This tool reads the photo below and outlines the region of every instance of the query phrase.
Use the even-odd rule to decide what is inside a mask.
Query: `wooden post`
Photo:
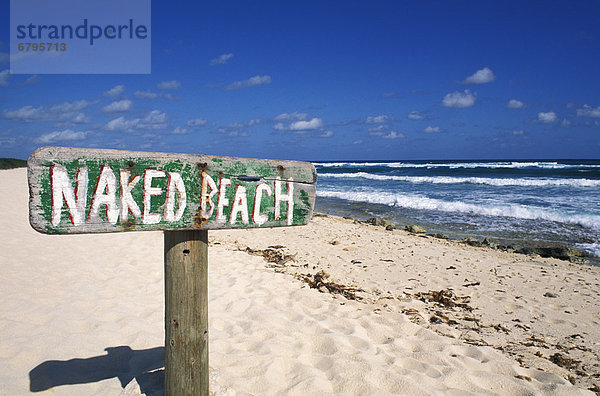
[[[188,230],[184,231],[164,231],[165,299],[165,396],[194,395],[207,396],[209,387],[208,340],[208,247],[208,230]]]

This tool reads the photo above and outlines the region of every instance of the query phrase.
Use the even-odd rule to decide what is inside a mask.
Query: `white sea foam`
[[[581,249],[587,252],[593,256],[600,257],[600,243],[584,243],[580,244],[577,244],[576,247]]]
[[[405,164],[400,162],[343,162],[339,162],[323,163],[315,162],[312,164],[316,167],[355,167],[378,166],[389,166],[401,164]],[[410,164],[406,163],[408,168],[408,165],[415,166],[421,164]]]
[[[448,168],[453,169],[464,168],[468,169],[477,168],[529,168],[552,169],[585,168],[600,168],[600,165],[570,164],[563,164],[556,162],[528,162],[508,161],[506,162],[474,162],[438,163],[421,163],[399,162],[337,162],[325,163],[317,162],[313,163],[317,168],[328,167],[379,167],[402,168]]]
[[[358,191],[354,192],[330,190],[317,190],[317,196],[335,198],[353,201],[387,205],[413,209],[463,213],[497,217],[508,217],[532,220],[545,220],[563,223],[579,225],[600,230],[600,216],[594,215],[571,214],[551,209],[513,204],[500,205],[496,204],[481,205],[457,201],[448,201],[430,198],[419,195],[407,195],[388,192],[375,191],[371,192]]]
[[[319,178],[356,178],[385,181],[397,181],[413,183],[454,184],[480,184],[496,186],[532,186],[536,187],[555,186],[578,187],[600,187],[600,180],[585,179],[549,178],[493,178],[471,177],[424,176],[404,176],[382,175],[374,174],[363,172],[355,173],[325,173],[319,174]]]

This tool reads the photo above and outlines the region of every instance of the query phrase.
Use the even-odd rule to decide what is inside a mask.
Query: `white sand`
[[[217,394],[469,394],[582,394],[591,392],[571,386],[559,367],[543,370],[522,367],[507,355],[490,347],[465,344],[464,329],[443,324],[443,331],[401,313],[402,309],[413,308],[422,316],[430,315],[429,306],[403,293],[454,287],[458,295],[472,295],[471,305],[501,317],[510,309],[509,321],[517,317],[532,328],[531,318],[541,321],[563,317],[564,309],[575,312],[562,325],[576,328],[569,333],[582,333],[587,345],[598,344],[596,294],[591,295],[599,271],[570,268],[568,263],[549,261],[531,262],[526,256],[516,257],[524,263],[496,269],[506,284],[506,293],[495,292],[489,271],[513,256],[420,238],[335,219],[318,218],[308,227],[250,231],[215,231],[210,233],[209,297],[211,391]],[[152,394],[160,394],[163,336],[163,290],[162,233],[153,232],[46,237],[28,227],[26,170],[0,171],[1,228],[2,240],[0,282],[0,395],[20,395],[30,393],[30,386],[40,394],[67,395],[114,395],[135,393],[140,388]],[[325,269],[336,282],[365,288],[363,303],[311,289],[290,274],[316,271]],[[278,244],[285,245],[297,258],[278,273],[261,258],[234,249],[249,246],[256,249]],[[535,290],[534,271],[540,279],[540,266],[547,268],[547,277],[540,282],[560,295],[561,300],[551,302],[512,281],[524,272]],[[580,294],[589,293],[588,302],[569,297],[573,292],[559,289],[568,282],[576,284]],[[467,280],[480,280],[481,286],[460,288]],[[514,302],[512,295],[519,285],[523,301]],[[445,269],[453,259],[459,276]],[[398,262],[402,255],[411,256],[419,260]],[[411,282],[413,271],[423,276]],[[482,324],[487,312],[478,312]],[[349,261],[362,259],[359,266]]]

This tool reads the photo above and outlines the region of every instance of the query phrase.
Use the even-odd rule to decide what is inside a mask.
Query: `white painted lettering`
[[[202,191],[201,204],[201,216],[206,219],[210,219],[214,211],[214,203],[211,201],[214,196],[219,191],[216,184],[212,177],[205,173],[203,175],[201,191]],[[210,193],[206,190],[210,187]],[[207,211],[207,203],[210,209]]]
[[[120,222],[126,222],[130,211],[135,218],[141,218],[141,211],[131,194],[132,189],[136,186],[140,179],[140,175],[135,175],[130,181],[130,173],[129,169],[120,169]]]
[[[106,205],[106,216],[109,223],[116,224],[118,219],[119,211],[116,198],[116,178],[110,166],[102,166],[96,187],[95,188],[88,217],[88,221],[93,221],[99,219],[99,210],[102,205]]]
[[[83,225],[85,218],[85,213],[87,202],[88,178],[88,171],[87,167],[78,169],[76,179],[76,187],[74,192],[68,176],[67,169],[63,166],[54,163],[50,168],[50,174],[52,194],[51,215],[51,225],[56,226],[60,223],[63,204],[63,198],[66,203],[72,224],[76,226]]]
[[[167,193],[165,202],[164,217],[165,221],[172,222],[180,220],[184,213],[187,204],[186,189],[182,178],[179,173],[171,172],[169,175],[167,183]],[[178,207],[176,212],[174,211],[175,201],[175,192],[178,196]]]
[[[236,187],[233,205],[231,210],[229,222],[231,224],[235,224],[238,216],[238,213],[241,214],[242,224],[249,224],[249,218],[247,201],[246,192],[246,187],[240,185]]]
[[[152,187],[152,179],[154,178],[165,177],[165,172],[160,170],[150,169],[146,169],[144,175],[143,204],[143,213],[142,220],[143,224],[155,224],[159,223],[161,219],[161,215],[158,213],[151,213],[151,196],[158,196],[162,195],[162,189],[159,187]]]
[[[274,212],[275,220],[280,220],[280,204],[283,202],[287,202],[287,225],[292,225],[293,219],[293,210],[294,206],[293,195],[293,179],[286,180],[287,193],[283,194],[281,190],[281,180],[278,176],[275,182],[275,205]]]
[[[267,196],[272,196],[272,190],[270,186],[265,183],[261,183],[257,185],[256,190],[254,203],[253,214],[253,223],[260,225],[264,224],[268,220],[268,216],[260,212],[261,208],[262,193],[265,192]]]
[[[227,219],[224,213],[224,207],[229,205],[229,201],[226,197],[226,190],[227,186],[231,185],[231,180],[226,178],[219,178],[219,192],[217,205],[217,209],[216,222],[225,223]]]

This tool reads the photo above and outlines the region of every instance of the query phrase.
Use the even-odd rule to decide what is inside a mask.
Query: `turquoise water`
[[[583,249],[600,258],[600,160],[520,160],[516,161],[382,161],[314,162],[318,175],[316,210],[328,213],[360,217],[380,216],[401,224],[420,224],[432,232],[444,232],[455,238],[467,236],[485,236],[508,242],[533,241],[566,243]]]

